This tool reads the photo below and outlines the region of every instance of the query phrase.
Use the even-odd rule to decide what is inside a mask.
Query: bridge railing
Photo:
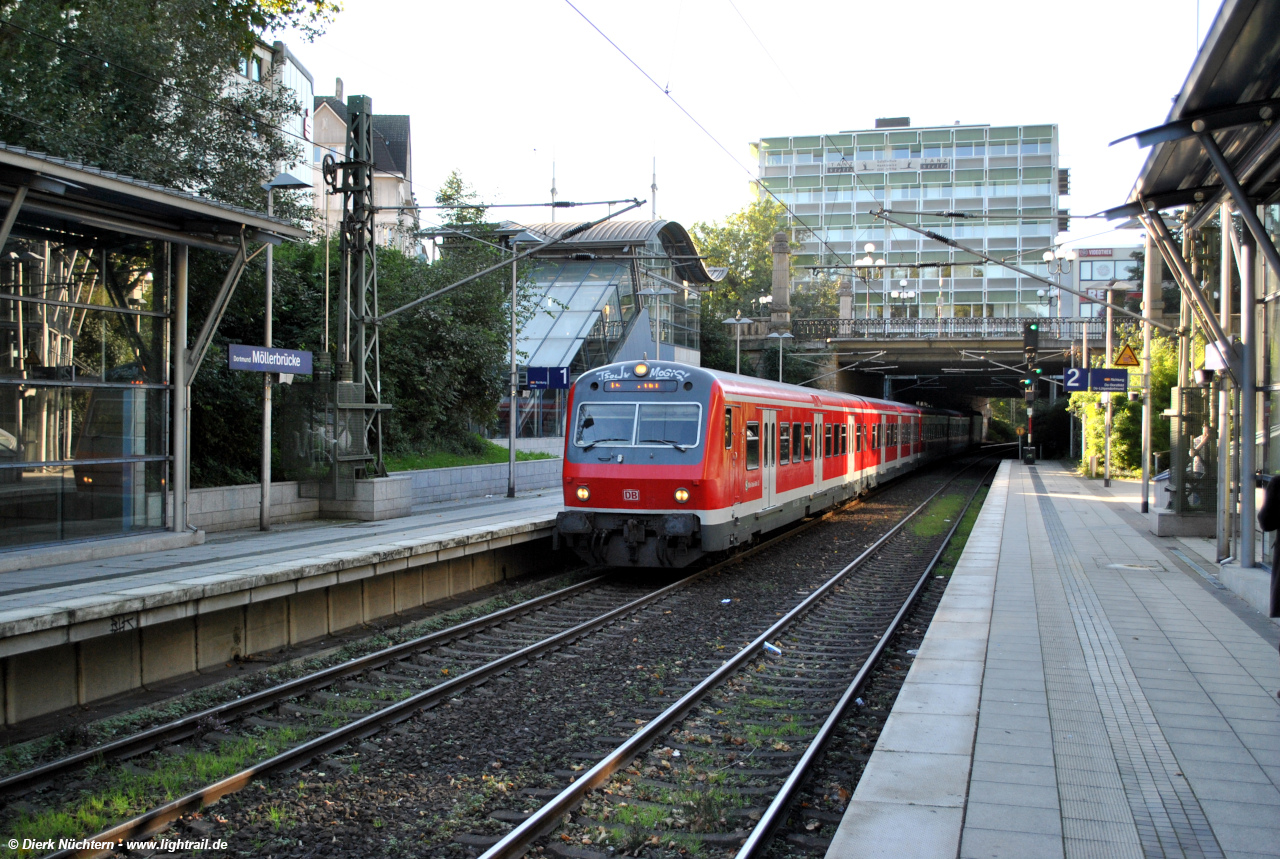
[[[1007,317],[1003,318],[948,317],[944,318],[834,319],[801,319],[792,321],[792,332],[797,338],[809,340],[840,339],[1021,339],[1024,325],[1029,322],[1037,322],[1041,340],[1079,341],[1087,327],[1090,340],[1099,340],[1105,336],[1105,320],[1100,318]]]

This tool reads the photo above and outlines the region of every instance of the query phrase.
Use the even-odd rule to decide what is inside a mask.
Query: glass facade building
[[[577,235],[561,246],[552,246],[535,258],[526,278],[525,292],[528,312],[517,336],[518,363],[523,367],[568,367],[571,378],[611,361],[645,356],[699,365],[701,289],[725,276],[723,270],[708,270],[697,257],[688,233],[675,221],[609,221]],[[518,425],[521,438],[563,435],[564,391],[533,391],[521,402]],[[556,237],[579,225],[572,223],[541,223],[521,228],[536,236]],[[500,406],[500,427],[507,427],[509,401]]]
[[[846,265],[866,255],[865,245],[874,244],[873,258],[885,260],[885,268],[866,281],[843,270],[831,272],[850,281],[854,317],[910,316],[1005,317],[1045,315],[1048,311],[1036,293],[1044,285],[872,215],[882,205],[900,220],[942,233],[966,245],[1012,261],[1039,275],[1047,274],[1041,255],[1054,244],[1059,215],[1058,129],[1056,125],[911,127],[899,126],[819,135],[765,138],[753,144],[760,184],[791,208],[792,240],[800,247],[794,262],[804,278],[809,266]],[[942,218],[914,212],[964,211],[970,218]],[[909,299],[892,299],[893,292],[915,294]]]

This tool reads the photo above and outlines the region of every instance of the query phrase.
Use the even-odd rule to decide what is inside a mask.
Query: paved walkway
[[[500,545],[547,534],[563,501],[555,490],[513,498],[483,498],[428,505],[409,517],[375,522],[334,522],[321,520],[282,526],[270,532],[245,531],[217,533],[202,545],[10,572],[0,573],[0,651],[7,637],[58,628],[127,611],[156,608],[314,576],[327,576],[406,557],[472,547],[478,543]]]
[[[1215,571],[1199,544],[1152,536],[1128,506],[1129,488],[1078,479],[1052,463],[1031,467],[1005,462],[830,851],[828,857],[1280,857],[1280,663],[1276,649],[1280,628],[1194,570]]]

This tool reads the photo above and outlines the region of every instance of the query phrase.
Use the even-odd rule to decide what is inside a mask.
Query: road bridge
[[[798,355],[819,361],[812,375],[827,374],[814,384],[851,393],[949,407],[971,407],[988,399],[1020,396],[1027,367],[1023,350],[1024,325],[1032,321],[1039,326],[1038,364],[1043,370],[1042,381],[1061,376],[1064,369],[1079,361],[1087,332],[1090,354],[1100,354],[1104,344],[1105,320],[1101,318],[1011,317],[1007,318],[842,318],[793,320],[791,330]],[[762,323],[743,333],[743,352],[773,348]],[[1058,388],[1055,383],[1041,381],[1040,394],[1045,397]]]

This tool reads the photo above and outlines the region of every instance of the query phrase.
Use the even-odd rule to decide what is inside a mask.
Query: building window
[[[256,82],[260,82],[262,78],[262,60],[257,57],[253,57],[250,62],[249,75],[250,79]]]

